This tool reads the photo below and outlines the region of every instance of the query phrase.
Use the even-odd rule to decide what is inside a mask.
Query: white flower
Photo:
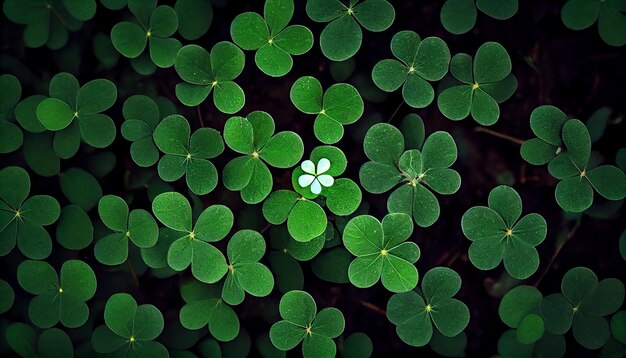
[[[311,186],[311,192],[316,195],[321,193],[322,185],[325,187],[331,187],[334,183],[334,178],[327,174],[322,174],[329,170],[331,163],[327,158],[322,158],[318,161],[317,170],[315,164],[310,160],[302,161],[301,168],[306,174],[301,175],[298,179],[298,184],[303,187]]]

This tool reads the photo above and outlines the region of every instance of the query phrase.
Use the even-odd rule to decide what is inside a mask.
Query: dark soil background
[[[439,113],[435,102],[425,109],[416,110],[402,103],[400,91],[386,95],[371,88],[370,71],[379,60],[392,57],[389,45],[392,35],[401,30],[414,30],[422,37],[439,36],[448,44],[452,54],[463,52],[473,55],[478,47],[486,41],[499,41],[509,52],[519,84],[516,94],[501,106],[500,121],[489,130],[523,140],[533,137],[529,124],[530,113],[538,105],[553,104],[572,117],[586,121],[593,112],[604,105],[613,108],[613,113],[605,134],[593,147],[612,165],[617,149],[626,146],[626,125],[623,120],[626,109],[626,49],[607,46],[599,37],[596,25],[584,31],[571,31],[562,24],[559,11],[565,1],[521,1],[518,13],[510,20],[498,21],[479,12],[477,24],[471,32],[458,36],[444,31],[438,15],[443,1],[393,1],[397,16],[391,28],[381,33],[364,32],[364,43],[354,59],[355,71],[347,80],[376,101],[366,100],[364,117],[356,124],[346,127],[346,135],[337,145],[349,158],[347,175],[358,182],[358,167],[367,160],[363,152],[362,138],[372,119],[397,124],[409,113],[417,113],[424,119],[427,134],[443,129],[453,135],[459,148],[459,159],[453,166],[462,176],[462,188],[452,196],[438,196],[441,206],[441,217],[431,228],[416,228],[412,238],[420,247],[422,254],[417,266],[421,276],[434,266],[449,266],[461,275],[464,283],[457,297],[468,305],[472,317],[466,331],[468,337],[467,354],[472,357],[497,354],[497,340],[507,328],[500,320],[497,312],[502,290],[510,281],[501,281],[502,266],[487,272],[476,269],[467,258],[468,241],[461,232],[461,216],[470,206],[486,205],[488,192],[499,184],[511,184],[523,197],[524,213],[537,212],[548,221],[548,237],[538,248],[541,259],[539,271],[522,283],[536,286],[546,295],[560,291],[561,277],[573,266],[588,266],[601,278],[616,277],[625,280],[624,262],[618,252],[618,238],[626,223],[623,210],[610,220],[564,214],[554,199],[555,181],[544,167],[529,166],[519,155],[519,144],[494,134],[476,130],[478,126],[471,118],[458,122],[449,121]],[[82,84],[94,78],[108,78],[118,86],[119,96],[115,107],[109,111],[118,126],[118,137],[110,149],[117,157],[117,167],[101,183],[105,194],[127,195],[124,178],[140,172],[129,156],[129,144],[119,133],[123,100],[131,95],[153,93],[170,98],[195,128],[204,125],[221,130],[229,116],[216,110],[210,98],[197,109],[184,107],[175,98],[174,85],[180,81],[174,69],[159,70],[152,76],[142,77],[135,74],[128,60],[122,57],[113,70],[97,70],[98,61],[91,50],[93,36],[100,31],[108,36],[111,29],[128,11],[109,11],[99,5],[97,15],[78,32],[72,33],[65,49],[53,52],[46,48],[25,49],[20,41],[23,27],[10,22],[2,15],[2,55],[0,65],[2,72],[15,74],[22,81],[23,97],[34,94],[47,94],[47,83],[54,74],[63,71],[73,72]],[[301,76],[312,75],[319,79],[325,88],[336,82],[330,75],[331,62],[321,54],[318,38],[325,24],[314,23],[305,15],[305,0],[296,0],[296,12],[291,23],[307,25],[315,34],[315,45],[309,53],[294,57],[294,67],[288,75],[277,79],[266,76],[255,66],[252,52],[246,52],[246,67],[237,81],[246,92],[246,104],[240,115],[256,110],[268,111],[275,119],[277,130],[295,130],[305,141],[305,159],[312,148],[320,144],[313,135],[313,116],[301,113],[290,103],[289,92],[292,83]],[[347,333],[363,330],[374,342],[374,356],[409,356],[433,354],[429,347],[413,348],[400,341],[384,313],[390,294],[380,285],[363,291],[348,284],[338,285],[319,280],[304,262],[305,290],[314,296],[319,308],[334,305],[344,313]],[[129,292],[141,303],[153,303],[164,313],[167,326],[176,324],[182,301],[178,292],[179,278],[157,279],[148,272],[134,280],[132,274],[125,271],[112,273],[93,258],[93,245],[76,255],[55,244],[50,261],[54,266],[67,258],[78,257],[88,262],[96,272],[99,286],[94,302],[104,302],[114,292]],[[213,22],[206,36],[193,42],[208,49],[218,41],[229,40],[230,21],[244,11],[262,12],[262,1],[233,1],[214,7]],[[205,206],[220,202],[229,206],[239,220],[236,227],[266,228],[259,205],[250,208],[220,184],[215,191],[201,198]],[[242,324],[253,338],[269,329],[272,322],[262,318],[266,300],[247,297],[246,301],[236,308]],[[2,277],[16,290],[16,304],[24,307],[7,319],[28,321],[26,310],[29,295],[20,290],[15,278],[15,271],[21,259],[16,249],[11,255],[0,259]],[[47,193],[60,199],[62,207],[65,203],[56,178],[41,178],[29,171],[33,185],[32,193]],[[369,201],[372,215],[382,218],[386,213],[386,195],[372,195],[364,192],[364,200]],[[290,187],[290,170],[276,170],[274,190]],[[567,333],[567,355],[587,355],[592,353],[580,347]],[[0,157],[4,166],[15,164],[26,167],[19,152]],[[137,190],[132,208],[150,207],[144,190]],[[79,155],[71,160],[62,162],[62,169],[84,165],[85,155]],[[227,148],[223,155],[214,161],[220,170],[235,154]],[[555,257],[558,235],[569,238]],[[69,331],[77,347],[85,341],[81,334]],[[183,181],[174,185],[182,194],[187,192]],[[275,290],[271,297],[277,302],[281,295]],[[98,215],[93,209],[91,215],[94,222]],[[93,307],[91,316],[99,317]],[[299,348],[291,353],[299,356]]]

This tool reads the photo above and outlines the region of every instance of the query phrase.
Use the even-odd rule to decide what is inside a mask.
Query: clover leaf
[[[262,235],[255,231],[251,230],[241,230],[234,234],[228,243],[227,249],[228,263],[228,273],[225,280],[222,293],[222,297],[226,303],[233,305],[237,305],[243,302],[246,292],[251,295],[257,297],[264,297],[270,294],[274,285],[274,279],[270,270],[264,265],[258,262],[261,259],[265,252],[266,245]]]
[[[286,225],[282,225],[278,226],[274,226],[270,229],[271,245],[272,248],[290,256],[299,261],[308,261],[315,257],[324,247],[326,243],[326,235],[328,231],[333,232],[332,225],[327,225],[324,234],[317,237],[312,240],[305,242],[301,242],[297,241],[290,235]]]
[[[231,341],[236,338],[240,331],[240,325],[238,317],[232,308],[220,297],[221,293],[217,285],[208,285],[194,280],[183,282],[180,286],[180,292],[186,304],[180,310],[179,318],[183,327],[192,330],[197,330],[207,326],[212,336],[216,339],[224,342]]]
[[[348,274],[351,283],[360,288],[371,287],[380,280],[385,288],[393,292],[406,292],[415,288],[418,281],[418,271],[414,265],[420,257],[420,248],[413,242],[406,242],[412,233],[413,225],[411,217],[403,213],[394,213],[386,215],[381,222],[372,216],[366,215],[357,216],[349,221],[343,232],[343,242],[348,251],[358,257],[350,264]]]
[[[552,294],[544,298],[542,305],[542,309],[546,330],[554,334],[564,335],[572,327],[574,337],[579,344],[588,349],[596,349],[602,347],[610,336],[609,324],[603,317],[615,312],[621,307],[624,300],[625,291],[623,283],[619,280],[614,278],[608,278],[599,282],[594,272],[585,267],[576,267],[569,270],[563,277],[561,285],[561,293]]]
[[[505,332],[500,338],[497,345],[499,354],[498,357],[564,357],[566,350],[566,339],[561,335],[555,335],[545,331],[544,335],[537,341],[529,344],[524,344],[519,341],[516,330],[512,329]]]
[[[542,105],[533,110],[530,117],[530,128],[537,137],[526,141],[522,145],[520,151],[522,158],[532,165],[540,165],[547,164],[559,155],[563,150],[563,141],[561,137],[562,128],[569,118],[558,108],[550,105]]]
[[[210,53],[200,46],[188,45],[181,48],[177,53],[174,64],[176,71],[184,82],[176,84],[176,96],[185,106],[196,106],[203,102],[213,90],[213,102],[217,109],[224,113],[233,114],[242,108],[245,102],[245,94],[239,85],[233,81],[242,73],[245,63],[244,52],[231,42],[223,41],[214,45]]]
[[[56,199],[47,195],[38,195],[28,198],[31,187],[31,183],[28,173],[20,167],[9,166],[0,170],[0,220],[0,256],[4,256],[10,253],[17,243],[19,250],[27,257],[33,259],[43,259],[49,256],[52,249],[52,245],[49,233],[43,227],[54,223],[60,216],[60,207]]]
[[[203,36],[208,30],[213,19],[213,10],[210,2],[201,0],[177,0],[174,7],[178,16],[179,21],[178,28],[178,32],[185,40],[195,40]]]
[[[368,358],[372,356],[373,350],[373,344],[371,340],[368,335],[362,332],[354,332],[345,339],[340,347],[341,357],[344,358]]]
[[[350,0],[347,6],[346,1],[334,0],[308,0],[306,6],[307,15],[315,22],[328,23],[320,35],[320,46],[323,54],[332,61],[343,61],[355,55],[361,47],[363,37],[361,27],[373,32],[382,32],[391,26],[395,18],[395,11],[392,5],[386,0]]]
[[[223,139],[217,130],[210,128],[200,128],[192,134],[188,121],[181,115],[170,115],[163,119],[154,130],[153,137],[155,143],[159,150],[165,154],[158,162],[158,173],[162,180],[169,182],[175,181],[185,175],[187,185],[192,192],[198,195],[205,195],[217,187],[218,177],[217,169],[209,159],[215,158],[224,151]]]
[[[148,248],[154,246],[157,242],[159,233],[157,224],[150,213],[142,209],[135,209],[129,212],[128,206],[122,198],[112,195],[108,195],[101,198],[98,205],[98,210],[100,217],[105,225],[115,233],[109,234],[97,242],[94,248],[94,254],[97,260],[106,265],[118,265],[124,263],[128,257],[129,239],[137,246],[141,248]]]
[[[395,34],[391,41],[391,51],[397,59],[386,59],[379,62],[373,67],[372,78],[377,87],[387,92],[392,92],[401,87],[404,100],[409,106],[416,108],[423,108],[427,106],[433,101],[435,94],[433,87],[428,81],[439,81],[447,74],[450,60],[450,52],[445,42],[437,37],[429,37],[422,40],[418,34],[412,31],[402,31]]]
[[[614,314],[611,320],[611,331],[613,336],[622,344],[626,344],[626,311],[622,310]]]
[[[563,210],[571,212],[581,212],[590,207],[593,202],[594,190],[607,199],[612,200],[620,200],[626,197],[626,177],[620,169],[611,165],[603,165],[593,168],[590,162],[591,152],[591,138],[585,125],[577,119],[573,119],[566,122],[562,128],[562,137],[565,150],[559,156],[549,163],[548,168],[551,175],[560,180],[555,189],[555,197],[558,204]]]
[[[15,293],[9,283],[4,280],[0,279],[0,315],[10,310],[13,305],[15,297]]]
[[[359,175],[361,184],[366,191],[376,194],[384,193],[394,189],[387,201],[387,208],[389,212],[396,212],[405,213],[412,216],[417,225],[424,227],[430,226],[439,218],[440,212],[439,203],[432,191],[445,195],[453,194],[460,188],[461,178],[455,170],[449,168],[457,159],[457,149],[453,138],[449,133],[441,131],[431,134],[425,141],[421,150],[415,149],[405,150],[404,137],[398,129],[388,123],[378,123],[369,128],[364,140],[363,145],[366,156],[371,160],[360,167]]]
[[[63,247],[70,250],[81,250],[89,246],[93,239],[93,233],[94,229],[91,220],[85,211],[77,205],[71,204],[62,208],[56,230],[56,238],[59,244]]]
[[[510,58],[505,48],[497,42],[487,42],[479,47],[474,58],[464,53],[457,54],[450,60],[450,71],[455,81],[451,87],[445,89],[438,95],[438,108],[444,116],[455,121],[464,119],[471,114],[475,121],[482,125],[488,126],[496,123],[500,115],[500,110],[498,104],[503,102],[512,96],[517,87],[517,80],[511,72],[512,67]]]
[[[518,193],[509,186],[502,185],[495,188],[489,193],[488,206],[476,206],[471,208],[464,213],[461,224],[464,235],[472,242],[468,252],[470,261],[478,268],[482,270],[491,270],[504,261],[504,267],[509,274],[518,279],[525,279],[531,276],[537,269],[539,265],[539,257],[535,247],[545,240],[547,233],[547,225],[545,219],[540,215],[535,213],[527,214],[520,219],[522,211],[522,200]]]
[[[139,58],[144,52],[147,44],[149,48],[149,55],[153,64],[161,68],[168,68],[172,66],[177,53],[182,45],[179,41],[170,37],[178,30],[178,17],[175,10],[171,7],[166,5],[157,6],[157,0],[128,0],[128,8],[135,17],[137,21],[123,21],[112,27],[111,34],[111,40],[114,46],[123,56],[133,59]],[[145,72],[149,74],[154,72],[153,69]]]
[[[46,129],[55,132],[53,147],[56,154],[64,159],[72,158],[78,150],[81,138],[88,144],[97,148],[103,148],[109,146],[115,138],[116,134],[115,124],[109,116],[101,113],[112,107],[117,98],[117,88],[111,81],[104,79],[93,80],[80,87],[77,79],[69,73],[59,73],[52,78],[49,87],[50,98],[44,99],[37,107],[36,113],[39,120]]]
[[[141,167],[149,167],[155,164],[159,158],[159,152],[153,138],[153,133],[161,120],[159,108],[154,100],[149,97],[142,95],[130,96],[124,103],[123,108],[123,113],[125,120],[122,124],[121,129],[122,136],[127,140],[132,142],[130,149],[131,157],[135,163]]]
[[[0,86],[3,90],[0,96],[0,154],[13,152],[21,147],[23,142],[23,134],[21,130],[17,125],[13,123],[15,118],[14,113],[14,108],[20,100],[22,91],[21,85],[19,81],[15,76],[8,74],[4,74],[0,76]]]
[[[6,16],[15,23],[26,25],[23,35],[24,44],[28,47],[37,48],[45,45],[52,50],[57,50],[65,46],[68,40],[68,31],[75,31],[79,29],[83,23],[69,13],[63,5],[61,1],[35,0],[26,1],[22,0],[8,0],[3,3],[3,9]],[[66,0],[64,3],[77,2],[77,1]]]
[[[231,117],[226,123],[224,129],[224,140],[229,147],[242,155],[232,160],[224,167],[223,180],[227,189],[235,191],[240,190],[243,201],[249,204],[255,204],[261,202],[270,194],[273,184],[273,177],[267,165],[278,168],[288,168],[293,166],[302,158],[304,147],[302,140],[295,132],[285,131],[274,134],[275,127],[273,119],[267,112],[256,111],[249,114],[246,118],[240,117]]]
[[[582,30],[588,28],[597,22],[599,34],[603,41],[609,45],[618,47],[626,44],[626,14],[624,14],[626,7],[622,2],[618,1],[590,0],[570,0],[564,4],[561,13],[561,17],[565,26],[573,30]]]
[[[544,334],[544,321],[541,315],[541,305],[543,297],[540,291],[531,286],[522,285],[514,288],[505,294],[500,303],[498,311],[501,320],[508,326],[515,329],[517,339],[523,344],[530,344],[535,342],[542,338]]]
[[[74,350],[71,339],[63,330],[56,328],[51,328],[44,331],[38,336],[35,330],[29,325],[20,322],[16,322],[8,326],[5,333],[6,342],[12,350],[21,357],[69,357],[74,356]]]
[[[111,296],[107,301],[104,311],[104,318],[105,324],[98,326],[92,333],[91,342],[94,350],[98,353],[115,353],[120,356],[153,357],[169,357],[168,351],[161,343],[154,341],[163,331],[164,321],[161,312],[154,306],[150,304],[139,305],[131,295],[124,293],[118,293]]]
[[[292,349],[302,342],[302,353],[304,357],[333,357],[336,353],[336,346],[333,340],[343,332],[345,325],[343,314],[336,308],[325,308],[318,312],[316,304],[312,296],[306,292],[297,290],[284,293],[279,305],[279,310],[282,320],[273,324],[269,333],[272,344],[281,351],[287,351]]]
[[[256,12],[246,12],[238,15],[232,22],[230,30],[233,41],[244,50],[255,50],[255,61],[260,70],[272,77],[281,77],[288,73],[293,65],[292,55],[300,55],[309,51],[313,45],[313,35],[307,27],[300,25],[287,26],[292,18],[294,10],[294,0],[266,0],[263,17]]]
[[[491,17],[500,20],[507,20],[516,14],[518,10],[518,0],[446,0],[441,10],[440,17],[442,24],[447,31],[456,35],[463,34],[469,31],[474,27],[477,17],[477,9]]]
[[[229,270],[223,254],[209,242],[221,241],[231,230],[234,218],[230,209],[222,205],[212,205],[203,210],[197,219],[194,226],[192,226],[192,214],[191,207],[187,199],[177,192],[167,192],[157,195],[152,204],[153,212],[159,221],[169,228],[178,232],[178,239],[172,243],[168,250],[167,261],[169,266],[176,271],[182,271],[191,265],[191,270],[194,277],[205,283],[214,283],[220,280]]]
[[[89,316],[89,308],[85,302],[91,299],[96,291],[96,278],[95,274],[89,265],[79,260],[69,260],[64,262],[60,271],[60,279],[52,266],[44,261],[25,260],[18,266],[17,277],[20,284],[24,290],[36,296],[30,301],[28,314],[32,322],[39,328],[48,328],[54,326],[60,321],[65,327],[76,328],[84,325]]]
[[[97,204],[103,193],[100,184],[94,176],[85,170],[78,168],[71,168],[59,175],[61,190],[70,203],[74,204],[80,207],[83,211],[87,212]]]
[[[364,109],[364,104],[358,90],[351,85],[343,83],[333,84],[324,92],[320,82],[315,78],[311,76],[304,76],[295,81],[291,88],[290,95],[291,100],[298,110],[304,113],[317,115],[314,124],[314,132],[317,139],[326,144],[332,144],[337,142],[343,137],[344,131],[343,126],[354,123],[362,116]]]
[[[387,307],[387,316],[391,323],[396,324],[396,332],[401,340],[412,346],[420,347],[425,345],[431,340],[433,333],[433,324],[441,334],[447,337],[454,337],[463,331],[469,322],[469,310],[465,304],[453,297],[459,290],[461,286],[461,277],[454,271],[445,267],[437,267],[428,271],[424,276],[422,282],[422,294],[412,291],[394,294],[389,300]]]

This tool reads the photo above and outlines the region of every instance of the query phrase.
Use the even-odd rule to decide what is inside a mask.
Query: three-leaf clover
[[[488,207],[482,206],[476,206],[471,208],[464,213],[461,224],[464,235],[472,242],[468,252],[470,261],[478,268],[482,270],[490,270],[498,266],[502,260],[507,272],[517,279],[526,279],[536,271],[539,265],[539,257],[535,246],[539,245],[547,236],[547,225],[545,219],[540,215],[535,213],[527,214],[520,219],[522,211],[522,200],[518,193],[509,186],[501,185],[491,191],[488,198]]]
[[[254,12],[246,12],[239,15],[233,20],[230,30],[233,41],[244,50],[255,50],[255,61],[260,70],[271,76],[276,77],[283,76],[289,72],[293,65],[292,55],[300,55],[309,51],[313,45],[313,35],[307,27],[300,25],[287,26],[293,15],[294,9],[294,0],[266,0],[264,8],[264,17]]]
[[[609,324],[604,317],[615,312],[621,307],[624,300],[625,291],[623,283],[619,280],[614,278],[608,278],[599,282],[594,272],[585,267],[576,267],[571,269],[564,275],[561,285],[561,293],[552,294],[544,298],[542,305],[542,310],[546,330],[554,334],[564,335],[572,326],[574,338],[583,346],[588,349],[596,349],[602,347],[610,337]]]
[[[178,232],[179,238],[171,244],[168,251],[167,260],[169,266],[176,271],[182,271],[191,265],[192,275],[204,283],[214,283],[220,280],[229,269],[223,254],[209,242],[221,241],[231,230],[234,218],[230,209],[222,205],[213,205],[206,208],[198,217],[193,227],[192,224],[192,211],[188,199],[176,192],[167,192],[158,195],[154,200],[152,206],[154,214],[165,226]]]
[[[441,131],[431,134],[425,141],[421,150],[413,149],[405,150],[405,142],[402,133],[394,126],[384,123],[380,123],[371,127],[366,134],[363,145],[365,153],[371,161],[365,163],[361,166],[359,174],[361,184],[366,191],[377,194],[384,193],[396,188],[388,198],[387,205],[389,212],[399,212],[409,214],[420,227],[430,227],[438,218],[440,214],[440,209],[438,201],[432,191],[446,195],[454,194],[461,186],[461,178],[455,170],[448,168],[457,160],[457,149],[453,138],[449,133]]]
[[[343,0],[308,0],[306,6],[307,15],[315,22],[329,22],[320,35],[320,46],[323,54],[332,61],[343,61],[355,55],[361,46],[363,36],[361,27],[373,32],[381,32],[390,27],[395,18],[395,11],[392,5],[386,0],[350,0],[347,6]]]
[[[117,98],[117,88],[111,81],[104,79],[98,79],[88,82],[81,87],[75,77],[68,73],[59,73],[52,78],[49,87],[50,98],[43,100],[36,108],[37,117],[46,129],[55,132],[53,147],[56,154],[62,158],[66,159],[75,155],[80,145],[81,138],[89,145],[98,148],[108,147],[116,137],[116,128],[112,119],[107,115],[101,113],[112,107]]]
[[[0,154],[9,153],[14,151],[21,147],[23,142],[23,134],[20,128],[13,122],[15,118],[14,113],[14,108],[20,100],[22,91],[21,85],[19,81],[15,76],[8,74],[4,74],[0,76],[0,86],[3,90],[0,96]]]
[[[562,129],[568,119],[565,113],[556,107],[549,105],[542,105],[533,110],[530,117],[530,128],[537,137],[526,141],[522,145],[520,151],[522,158],[532,165],[540,165],[547,164],[559,155],[563,150],[563,141],[561,137]]]
[[[156,103],[152,98],[142,95],[134,95],[125,101],[123,107],[123,115],[125,119],[121,126],[121,133],[124,138],[132,142],[130,149],[131,157],[136,164],[142,167],[149,167],[155,164],[159,159],[159,152],[153,138],[153,133],[161,119],[159,109]]]
[[[306,160],[302,162],[300,168],[306,173],[298,176],[298,183],[301,187],[305,188],[310,186],[310,189],[313,194],[320,194],[322,190],[322,186],[329,188],[334,184],[334,179],[331,175],[325,174],[330,168],[331,164],[327,158],[322,158],[318,161],[317,165],[310,160]]]
[[[44,331],[38,336],[36,331],[29,325],[20,322],[16,322],[9,325],[6,329],[4,335],[5,341],[11,349],[21,357],[74,357],[74,349],[70,337],[62,330],[58,328],[51,328]]]
[[[401,340],[410,345],[418,347],[424,346],[431,340],[433,333],[433,324],[441,334],[447,337],[453,337],[461,333],[469,322],[469,310],[465,304],[453,297],[461,288],[461,277],[454,271],[445,267],[436,267],[427,272],[423,278],[421,287],[422,294],[412,291],[394,294],[389,300],[387,307],[387,316],[391,323],[396,324],[396,331]]]
[[[295,81],[291,88],[290,95],[291,101],[298,109],[304,113],[317,115],[314,124],[314,132],[317,139],[326,144],[332,144],[337,142],[343,137],[344,131],[343,126],[354,123],[362,116],[364,109],[364,104],[358,90],[351,85],[343,83],[333,84],[324,93],[321,83],[315,78],[311,76],[304,76]]]
[[[65,327],[74,328],[82,326],[87,320],[89,316],[89,308],[85,302],[93,297],[96,291],[96,278],[95,274],[89,265],[79,260],[69,260],[64,262],[58,275],[52,266],[46,262],[42,261],[25,260],[18,266],[17,275],[18,280],[23,289],[36,296],[30,301],[28,313],[31,320],[38,328],[48,328],[54,326],[60,321]]]
[[[532,286],[520,285],[510,290],[501,300],[498,312],[501,319],[507,326],[515,329],[516,336],[520,343],[525,344],[530,344],[539,340],[543,337],[545,329],[544,321],[541,315],[541,306],[543,297],[540,291]]]
[[[457,54],[450,60],[450,72],[455,80],[453,85],[440,93],[438,99],[438,108],[444,116],[452,120],[462,120],[471,114],[475,121],[482,125],[488,126],[496,123],[500,115],[500,110],[498,104],[503,102],[512,96],[517,87],[517,80],[511,72],[512,67],[510,58],[505,48],[497,42],[487,42],[479,47],[474,58],[464,53]]]
[[[197,330],[207,326],[212,336],[216,339],[223,342],[232,341],[239,334],[240,328],[240,324],[237,315],[234,311],[221,297],[221,293],[218,285],[209,285],[193,280],[181,283],[180,288],[180,292],[185,304],[180,310],[179,317],[182,326],[190,330]]]
[[[33,259],[43,259],[49,256],[52,249],[52,245],[49,233],[42,226],[52,225],[60,216],[60,207],[56,199],[47,195],[38,195],[27,198],[31,188],[31,183],[27,172],[20,167],[10,166],[0,169],[0,256],[4,256],[10,253],[17,243],[19,250],[27,257]]]
[[[304,147],[302,140],[295,132],[285,131],[274,134],[275,128],[274,121],[268,113],[260,111],[256,111],[249,114],[246,118],[240,117],[231,117],[226,123],[224,129],[224,140],[231,149],[243,155],[232,160],[224,167],[223,180],[226,188],[233,191],[240,190],[243,201],[249,204],[255,204],[264,200],[270,193],[273,186],[273,177],[267,165],[278,168],[288,168],[293,166],[302,158]]]
[[[393,213],[387,215],[383,218],[382,223],[372,216],[366,215],[357,216],[349,221],[343,232],[343,242],[348,251],[357,257],[350,265],[348,271],[350,282],[360,288],[371,287],[381,279],[384,287],[393,292],[406,292],[415,288],[418,281],[418,271],[414,265],[420,257],[419,247],[413,242],[406,242],[412,233],[413,225],[411,217],[403,213]]]
[[[555,191],[556,201],[563,210],[573,212],[581,212],[590,207],[593,202],[594,190],[607,199],[612,200],[622,200],[626,195],[626,175],[617,167],[610,165],[603,165],[590,169],[591,145],[591,138],[585,125],[577,119],[567,120],[562,129],[562,138],[565,149],[562,153],[549,163],[548,168],[550,174],[561,181],[557,184]]]
[[[129,212],[128,204],[121,198],[114,195],[108,195],[101,198],[98,205],[98,212],[105,226],[114,231],[97,242],[94,248],[94,254],[97,260],[106,265],[118,265],[126,261],[128,257],[129,243],[129,239],[137,246],[141,248],[148,248],[154,246],[158,239],[159,232],[157,224],[151,214],[145,210],[141,209],[135,209]]]
[[[104,318],[105,324],[98,326],[92,333],[91,342],[94,350],[98,353],[116,353],[121,356],[152,357],[169,357],[168,351],[161,343],[154,341],[163,331],[164,321],[162,314],[156,307],[150,304],[139,305],[131,295],[124,293],[118,293],[111,296],[107,301],[104,311]]]
[[[222,297],[226,303],[233,305],[237,305],[243,302],[246,292],[251,295],[257,297],[264,297],[270,294],[274,285],[274,279],[270,270],[264,265],[258,262],[265,253],[266,245],[263,236],[258,232],[251,230],[241,230],[234,234],[228,243],[227,249],[228,263],[228,273],[225,280],[222,293]]]
[[[569,0],[563,7],[561,11],[561,17],[565,26],[573,30],[582,30],[591,26],[597,22],[599,34],[603,41],[612,46],[622,46],[626,44],[626,6],[623,1],[617,0]]]
[[[345,325],[343,314],[338,309],[330,307],[322,309],[318,314],[316,304],[312,296],[304,291],[293,290],[283,295],[279,305],[279,310],[282,320],[273,324],[269,333],[272,344],[281,351],[287,351],[292,349],[302,342],[302,353],[304,357],[334,357],[336,353],[336,346],[333,340],[343,332]]]
[[[169,182],[175,181],[185,175],[187,185],[192,192],[198,195],[203,195],[209,193],[217,186],[218,178],[218,173],[214,164],[208,160],[216,157],[224,151],[224,143],[219,132],[211,128],[198,128],[192,135],[189,123],[182,115],[170,115],[163,119],[155,129],[153,135],[154,142],[161,152],[165,154],[158,162],[158,173],[162,180]]]
[[[157,6],[157,0],[128,0],[128,8],[135,17],[137,21],[123,21],[115,25],[111,31],[111,40],[113,45],[123,56],[133,59],[139,58],[145,51],[146,45],[148,45],[150,58],[154,65],[163,68],[171,67],[178,51],[182,46],[179,40],[169,38],[178,30],[178,17],[175,10],[171,7],[166,5]],[[153,72],[154,67],[150,71],[146,71],[148,75]]]
[[[372,70],[372,78],[377,87],[387,92],[393,92],[402,86],[402,94],[405,101],[409,106],[416,108],[422,108],[427,106],[433,101],[435,94],[433,87],[428,81],[439,81],[447,74],[451,55],[447,45],[443,40],[437,37],[429,37],[422,40],[418,34],[412,31],[402,31],[395,34],[391,41],[391,51],[397,59],[384,59],[377,63]]]
[[[507,20],[517,13],[518,9],[518,0],[446,0],[441,10],[440,17],[442,24],[446,30],[454,34],[463,34],[469,31],[474,27],[477,17],[477,9],[491,17],[500,20]]]
[[[245,63],[244,52],[231,42],[223,41],[214,45],[210,53],[200,46],[188,45],[181,48],[176,55],[175,64],[176,71],[183,81],[176,85],[176,95],[183,104],[189,106],[196,106],[203,102],[212,91],[213,93],[213,101],[218,110],[224,113],[232,114],[240,110],[245,102],[245,94],[239,85],[233,81],[242,73]]]

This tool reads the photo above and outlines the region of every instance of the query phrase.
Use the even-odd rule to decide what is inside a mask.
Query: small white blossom
[[[323,174],[330,169],[331,162],[326,158],[321,158],[317,164],[317,170],[314,163],[310,160],[302,161],[301,168],[306,174],[301,175],[298,179],[298,182],[301,187],[311,186],[311,192],[316,195],[321,193],[322,187],[331,187],[334,183],[334,178],[327,174]]]

